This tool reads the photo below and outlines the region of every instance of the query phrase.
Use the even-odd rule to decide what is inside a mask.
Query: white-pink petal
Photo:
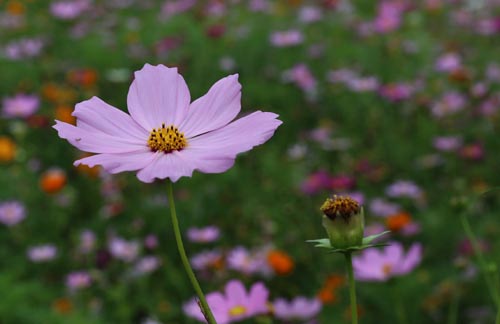
[[[249,115],[241,118],[217,130],[192,138],[188,139],[188,145],[194,149],[203,149],[211,151],[214,154],[220,154],[224,156],[235,156],[239,153],[247,151],[267,141],[274,133],[276,129],[282,122],[277,119],[278,115],[273,113],[267,112],[257,111]]]
[[[234,119],[240,111],[241,107],[241,86],[238,80],[238,74],[225,77],[214,84],[205,95],[197,99],[190,105],[187,116],[179,128],[185,135],[188,138],[220,128],[226,125]]]
[[[153,182],[155,178],[160,179],[169,178],[172,182],[176,182],[181,177],[185,176],[190,178],[195,168],[192,163],[192,162],[182,158],[180,152],[176,151],[166,154],[161,151],[154,153],[154,157],[151,163],[137,173],[137,177],[142,181],[148,183]]]
[[[182,76],[178,73],[177,68],[169,68],[163,65],[154,66],[147,64],[139,71],[135,72],[135,78],[130,87],[127,98],[127,103],[129,112],[133,119],[145,129],[150,131],[154,128],[160,127],[162,123],[169,125],[180,125],[186,116],[190,102],[190,95],[189,90]]]
[[[82,164],[92,167],[99,165],[103,167],[108,172],[112,174],[127,171],[134,171],[142,169],[152,162],[156,155],[148,149],[143,150],[145,151],[116,154],[98,154],[78,160],[74,162],[75,167]]]

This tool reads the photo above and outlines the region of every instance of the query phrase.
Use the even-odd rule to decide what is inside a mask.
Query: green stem
[[[500,308],[499,306],[498,310],[495,324],[500,324]]]
[[[408,320],[403,302],[403,300],[399,291],[398,290],[397,282],[394,282],[393,290],[393,294],[394,304],[396,305],[396,309],[395,309],[398,320],[400,324],[409,324]]]
[[[457,321],[459,306],[460,292],[457,288],[457,290],[453,292],[453,294],[451,302],[449,308],[448,320],[448,324],[455,324],[458,322]]]
[[[352,324],[358,324],[358,318],[356,296],[355,283],[352,262],[352,254],[351,252],[347,252],[345,253],[344,253],[346,261],[348,275],[349,285],[350,296],[351,318]]]
[[[168,196],[170,208],[171,217],[174,230],[175,237],[178,249],[184,268],[199,299],[200,305],[205,317],[210,324],[217,324],[208,304],[201,288],[191,267],[187,256],[184,247],[180,230],[178,220],[176,213],[175,205],[173,193],[173,186],[171,181],[168,181]]]
[[[496,288],[492,278],[490,277],[488,267],[483,255],[480,245],[472,230],[465,214],[461,212],[460,216],[462,225],[464,229],[466,235],[471,244],[474,253],[478,261],[480,268],[485,280],[490,294],[497,308],[500,309],[500,297],[495,290]]]

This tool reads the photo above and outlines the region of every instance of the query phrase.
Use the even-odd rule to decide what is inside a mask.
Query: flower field
[[[500,0],[389,0],[367,1],[339,0],[105,0],[0,0],[0,317],[0,324],[63,323],[77,324],[132,323],[144,324],[235,323],[364,323],[500,324],[500,43]]]

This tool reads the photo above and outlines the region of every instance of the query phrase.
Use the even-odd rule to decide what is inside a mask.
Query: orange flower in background
[[[55,112],[55,116],[54,114],[55,119],[60,120],[73,125],[76,125],[76,119],[75,117],[71,115],[73,111],[73,108],[69,106],[63,105],[61,105],[56,107]]]
[[[16,145],[14,141],[8,137],[4,136],[0,136],[0,162],[9,162],[13,160],[15,156],[16,152]]]
[[[76,169],[79,173],[84,174],[92,178],[97,178],[98,174],[99,175],[101,168],[102,167],[98,166],[90,167],[86,165],[81,164],[77,166],[76,165]],[[92,154],[83,154],[82,153],[81,158],[92,156]]]
[[[88,68],[84,68],[82,69],[78,69],[72,70],[68,72],[67,77],[68,81],[73,84],[85,87],[90,87],[96,84],[97,80],[98,80],[98,76],[97,72],[93,69]]]
[[[286,275],[292,272],[294,268],[294,262],[288,254],[283,251],[277,250],[272,250],[267,256],[267,260],[268,264],[272,267],[276,274],[281,275]]]
[[[7,3],[6,10],[7,12],[12,15],[20,15],[24,14],[25,10],[25,6],[19,1],[10,1]]]
[[[320,299],[323,304],[333,304],[337,302],[337,298],[336,291],[340,286],[342,286],[345,280],[343,276],[335,274],[333,274],[326,279],[324,284],[317,294],[318,299]]]
[[[56,103],[65,104],[73,104],[76,100],[77,95],[75,91],[67,86],[63,86],[52,83],[47,83],[42,87],[42,91],[43,97],[49,101]]]
[[[386,219],[386,225],[388,229],[395,232],[400,231],[403,229],[412,222],[412,219],[410,214],[406,212],[399,212],[399,213],[389,216]]]
[[[59,298],[54,301],[52,305],[53,309],[58,313],[63,314],[67,314],[72,312],[73,308],[73,304],[69,299],[65,298]]]
[[[67,178],[65,173],[63,170],[56,168],[50,169],[44,172],[41,177],[40,182],[40,186],[44,192],[51,194],[56,193],[63,189],[66,183]]]

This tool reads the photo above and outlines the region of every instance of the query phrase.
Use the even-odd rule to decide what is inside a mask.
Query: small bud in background
[[[358,246],[362,244],[364,229],[364,213],[362,208],[356,201],[349,197],[337,196],[335,194],[332,198],[328,198],[323,204],[320,209],[324,214],[323,217],[323,224],[328,234],[331,245],[337,248],[348,248],[354,246]]]

